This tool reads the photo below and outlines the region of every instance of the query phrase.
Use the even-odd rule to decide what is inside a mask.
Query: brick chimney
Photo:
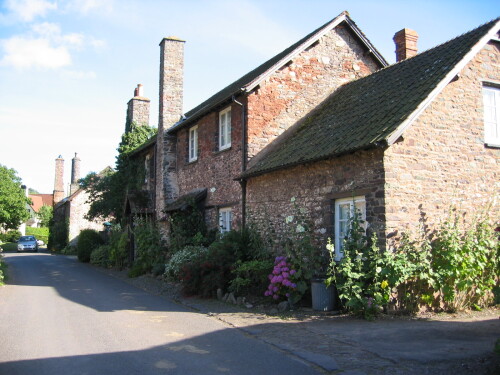
[[[416,55],[417,53],[417,45],[418,35],[416,31],[410,29],[404,28],[396,33],[393,38],[396,48],[396,61],[399,62],[407,59]]]
[[[150,99],[143,96],[143,84],[138,84],[134,91],[134,96],[127,104],[127,114],[126,121],[125,132],[129,132],[131,127],[132,122],[134,122],[138,125],[149,125],[150,103]]]
[[[78,181],[80,178],[80,160],[77,155],[77,153],[76,152],[72,162],[71,182],[70,189],[70,195],[71,195],[79,189],[79,186]]]
[[[156,156],[157,160],[156,165],[156,179],[157,183],[156,194],[156,210],[157,218],[161,218],[165,202],[176,198],[178,194],[178,189],[176,173],[176,138],[166,135],[166,130],[180,120],[183,113],[183,93],[184,41],[176,37],[167,37],[162,40],[160,44],[160,66],[159,89],[159,117]]]
[[[64,180],[63,182],[64,174],[64,160],[60,154],[56,160],[55,158],[55,178],[54,182],[53,201],[54,205],[61,201],[64,197]]]

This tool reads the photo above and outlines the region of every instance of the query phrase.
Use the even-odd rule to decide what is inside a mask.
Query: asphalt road
[[[319,374],[314,368],[270,346],[203,314],[195,312],[162,297],[154,296],[99,271],[88,265],[79,263],[74,257],[56,256],[44,253],[5,254],[5,259],[9,266],[9,279],[6,286],[0,288],[0,375],[89,374],[95,375],[132,374],[288,374]]]

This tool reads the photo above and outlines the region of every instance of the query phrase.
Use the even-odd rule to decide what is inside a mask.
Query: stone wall
[[[476,213],[485,212],[497,197],[497,204],[490,208],[491,219],[500,217],[498,202],[500,190],[500,149],[484,146],[484,131],[482,89],[482,80],[500,82],[500,55],[498,43],[487,45],[459,74],[458,79],[450,83],[434,100],[403,135],[403,139],[389,147],[384,158],[386,173],[386,185],[387,233],[394,233],[416,229],[423,213],[429,224],[434,224],[447,215],[451,207],[467,212],[466,219],[471,220]]]
[[[252,178],[248,182],[247,189],[247,202],[248,222],[255,222],[264,229],[270,225],[275,231],[283,233],[285,229],[285,217],[295,214],[294,203],[300,208],[305,208],[314,225],[316,231],[325,241],[328,236],[333,238],[334,228],[334,205],[335,199],[346,198],[361,195],[365,196],[367,209],[367,221],[372,228],[383,233],[384,209],[384,189],[383,150],[379,149],[363,151],[328,160],[294,167]],[[295,203],[291,202],[294,197]]]
[[[93,229],[97,231],[101,231],[104,230],[104,225],[105,220],[90,221],[85,218],[85,216],[88,212],[90,208],[90,204],[87,202],[89,197],[87,193],[82,189],[73,196],[71,200],[65,203],[66,209],[66,214],[69,219],[69,244],[72,246],[76,246],[80,232],[85,229]]]
[[[349,30],[341,26],[338,26],[323,36],[318,42],[296,57],[288,64],[265,80],[248,98],[248,160],[254,157],[277,137],[316,107],[341,85],[374,72],[380,68],[373,57],[366,53],[366,47],[362,47]],[[248,164],[250,165],[259,159],[259,155]]]

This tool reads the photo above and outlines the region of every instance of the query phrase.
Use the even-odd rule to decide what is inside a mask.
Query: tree
[[[26,206],[32,202],[25,194],[21,187],[21,180],[17,175],[15,169],[10,169],[0,164],[0,227],[7,229],[16,229],[30,217]]]
[[[53,207],[51,206],[46,205],[42,206],[36,216],[40,219],[41,223],[40,223],[42,227],[49,227],[51,221],[53,216]]]
[[[143,161],[140,161],[130,156],[133,151],[146,142],[156,134],[156,129],[146,125],[138,125],[133,122],[128,132],[122,135],[122,138],[118,148],[118,155],[116,159],[116,171],[109,168],[99,174],[92,172],[79,181],[81,187],[89,193],[90,210],[85,217],[90,220],[99,218],[105,219],[111,216],[120,221],[127,191],[136,190],[140,190],[142,184],[144,180],[144,168]]]

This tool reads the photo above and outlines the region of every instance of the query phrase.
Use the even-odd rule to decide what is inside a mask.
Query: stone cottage
[[[402,231],[417,227],[422,218],[435,223],[445,216],[453,206],[471,217],[480,212],[489,212],[492,218],[500,219],[498,201],[500,190],[500,43],[499,36],[500,20],[496,19],[450,41],[420,54],[416,54],[416,32],[405,29],[395,35],[396,50],[399,61],[391,66],[337,88],[319,107],[309,113],[255,156],[238,179],[247,185],[246,207],[250,211],[267,215],[272,222],[281,222],[291,209],[290,199],[295,196],[295,202],[307,208],[318,229],[335,239],[337,254],[339,259],[348,221],[355,207],[387,244]]]
[[[76,246],[80,232],[84,229],[93,229],[99,231],[104,230],[104,220],[94,221],[88,221],[85,217],[90,208],[88,201],[89,196],[87,192],[79,187],[78,181],[80,178],[80,160],[75,152],[75,156],[72,160],[72,165],[71,182],[69,191],[69,195],[65,197],[64,184],[64,159],[60,155],[56,160],[53,199],[54,208],[53,213],[54,223],[66,223],[67,235],[69,246]]]
[[[183,59],[184,41],[177,38],[165,38],[160,44],[160,93],[158,135],[136,151],[155,159],[149,187],[155,198],[152,210],[160,223],[166,224],[168,215],[182,207],[187,198],[196,199],[204,208],[208,225],[226,231],[246,223],[249,212],[255,220],[265,220],[279,228],[293,210],[291,201],[307,210],[319,233],[334,238],[339,252],[348,221],[355,208],[386,244],[405,230],[416,226],[424,216],[437,222],[453,205],[472,214],[489,206],[492,214],[498,217],[499,170],[500,120],[499,22],[496,20],[423,53],[417,54],[417,33],[405,28],[395,35],[397,63],[390,67],[345,11],[186,113],[182,114]]]
[[[388,64],[348,15],[344,12],[220,91],[188,112],[182,115],[182,74],[184,41],[174,38],[165,38],[161,43],[160,82],[160,109],[158,133],[156,148],[157,166],[156,211],[159,219],[183,206],[181,202],[190,197],[201,202],[204,207],[206,222],[212,228],[219,227],[223,232],[245,224],[247,207],[247,179],[238,177],[247,170],[253,159],[284,132],[313,110],[337,89],[346,83],[368,75],[384,67]]]

